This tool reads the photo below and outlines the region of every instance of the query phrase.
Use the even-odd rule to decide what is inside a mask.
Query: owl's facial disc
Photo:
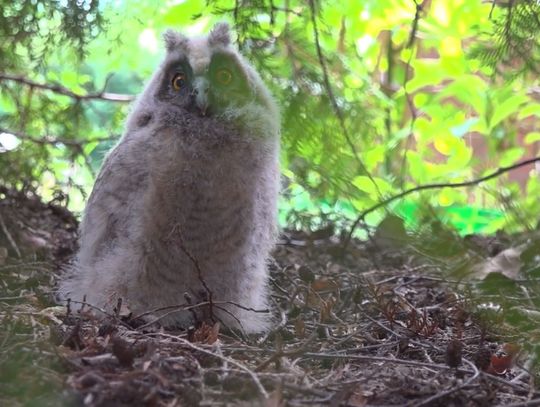
[[[250,89],[247,74],[237,56],[224,51],[214,53],[206,67],[199,67],[195,73],[188,58],[184,57],[169,61],[164,70],[165,72],[162,83],[156,96],[160,99],[189,112],[202,117],[218,115],[228,110],[240,107],[253,100],[254,96]]]

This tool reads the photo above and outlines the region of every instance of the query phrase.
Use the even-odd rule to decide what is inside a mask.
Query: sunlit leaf
[[[540,132],[531,132],[526,135],[524,140],[526,144],[532,144],[538,141],[540,141]]]

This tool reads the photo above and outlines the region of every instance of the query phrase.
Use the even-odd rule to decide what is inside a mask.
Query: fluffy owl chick
[[[60,299],[82,301],[110,311],[120,298],[134,314],[186,303],[186,297],[193,304],[207,300],[211,291],[214,304],[213,315],[228,326],[251,332],[263,331],[269,324],[269,316],[230,304],[258,310],[267,308],[267,260],[276,236],[276,220],[279,183],[279,115],[275,102],[257,73],[231,45],[228,25],[221,23],[215,26],[208,36],[191,38],[170,30],[165,35],[166,57],[139,97],[127,121],[125,133],[106,158],[86,207],[80,230],[80,250],[70,274],[59,286]],[[174,311],[159,322],[169,325],[184,325],[190,324],[191,312]],[[172,312],[170,308],[153,315]]]

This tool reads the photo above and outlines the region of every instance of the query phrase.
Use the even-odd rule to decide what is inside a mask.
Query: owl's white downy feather
[[[270,320],[268,314],[251,311],[267,309],[267,261],[277,233],[277,199],[279,191],[279,114],[274,100],[256,72],[231,44],[228,25],[219,23],[207,37],[188,38],[172,30],[164,34],[167,56],[138,98],[127,120],[125,134],[106,158],[87,204],[80,231],[80,249],[73,268],[59,286],[59,295],[64,300],[85,301],[110,312],[120,299],[135,314],[190,302],[194,305],[207,300],[208,294],[198,273],[212,294],[214,317],[231,327],[255,333],[267,329]],[[193,322],[191,312],[177,311],[159,321],[164,324],[185,326]],[[197,315],[201,320],[209,316],[202,306]],[[162,316],[167,310],[152,314]]]

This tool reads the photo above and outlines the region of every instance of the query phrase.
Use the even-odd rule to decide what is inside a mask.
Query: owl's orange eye
[[[172,80],[172,85],[174,90],[178,91],[181,90],[185,83],[185,74],[180,72],[175,74]]]
[[[216,73],[216,79],[219,84],[223,85],[227,85],[231,83],[233,78],[232,74],[228,69],[222,68],[223,69],[219,69]]]

